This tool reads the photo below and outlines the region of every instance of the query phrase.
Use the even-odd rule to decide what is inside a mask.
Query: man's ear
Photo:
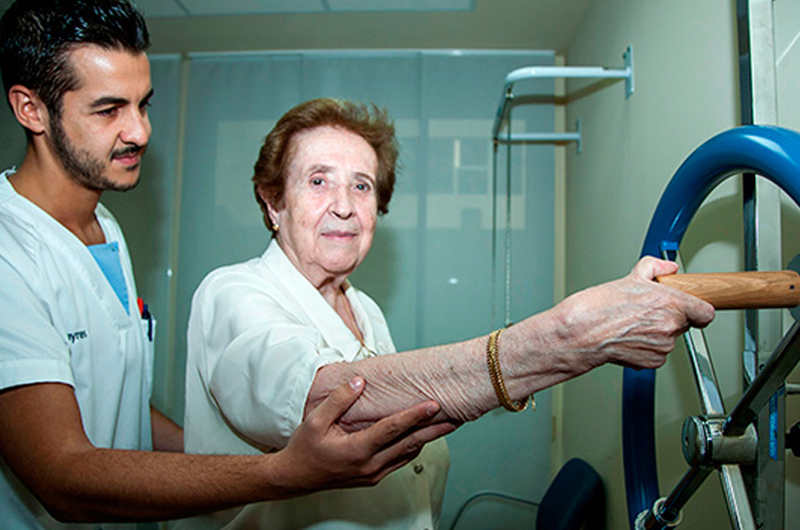
[[[47,121],[49,117],[47,110],[44,104],[33,91],[21,85],[14,85],[9,89],[8,97],[12,110],[16,118],[21,125],[35,134],[42,133],[45,129]]]

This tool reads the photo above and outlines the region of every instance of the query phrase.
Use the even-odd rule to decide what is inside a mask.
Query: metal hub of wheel
[[[670,493],[664,496],[659,494],[656,466],[654,412],[655,371],[626,369],[623,382],[623,435],[626,493],[631,527],[637,529],[658,529],[678,526],[682,508],[705,479],[715,471],[719,472],[728,506],[732,528],[774,530],[772,524],[765,525],[753,507],[751,484],[766,480],[775,480],[775,476],[744,476],[760,469],[754,462],[759,458],[761,447],[767,453],[783,450],[786,430],[772,407],[776,397],[785,395],[785,380],[800,358],[800,326],[795,322],[768,360],[748,385],[738,403],[727,414],[704,337],[700,330],[690,330],[685,337],[699,395],[702,415],[686,419],[682,439],[684,453],[689,469]],[[692,218],[710,192],[728,177],[742,173],[753,173],[771,180],[800,206],[800,134],[779,127],[745,126],[726,131],[709,140],[692,153],[680,167],[664,192],[649,227],[642,254],[677,260],[680,243]],[[755,424],[766,416],[771,428],[766,431],[756,429]],[[800,440],[800,426],[792,431]],[[785,455],[773,455],[782,462]]]

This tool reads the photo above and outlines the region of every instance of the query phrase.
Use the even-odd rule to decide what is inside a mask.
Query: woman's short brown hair
[[[292,157],[292,139],[302,132],[324,126],[338,127],[361,136],[375,151],[378,164],[376,178],[378,213],[387,214],[395,183],[398,148],[393,121],[389,119],[387,111],[376,106],[329,98],[319,98],[300,104],[284,114],[265,139],[254,167],[253,183],[256,199],[262,209],[265,223],[270,230],[274,231],[263,196],[277,209],[282,209],[286,182],[286,172]]]

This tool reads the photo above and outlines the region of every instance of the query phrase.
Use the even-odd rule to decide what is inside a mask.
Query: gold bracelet
[[[505,330],[505,328],[501,328],[490,333],[487,345],[486,355],[488,368],[490,379],[500,404],[507,410],[513,412],[522,412],[527,406],[527,399],[523,401],[512,401],[507,391],[502,375],[497,355],[498,351],[498,341],[500,336]],[[532,409],[535,410],[535,402],[532,395],[530,401],[532,405]]]

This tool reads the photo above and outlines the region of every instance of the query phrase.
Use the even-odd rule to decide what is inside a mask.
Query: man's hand
[[[294,476],[298,482],[287,484],[290,489],[306,488],[310,491],[319,489],[367,486],[376,484],[391,472],[406,464],[418,455],[424,444],[453,431],[457,425],[452,423],[441,423],[431,424],[431,419],[439,410],[439,405],[431,401],[420,403],[408,409],[385,418],[364,430],[348,433],[336,423],[358,398],[364,389],[364,380],[358,376],[348,384],[344,384],[328,396],[322,403],[307,414],[303,422],[294,433],[287,446],[274,456],[287,476]]]

